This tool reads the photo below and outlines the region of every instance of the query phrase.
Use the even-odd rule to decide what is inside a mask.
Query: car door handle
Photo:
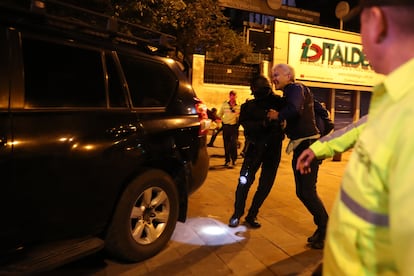
[[[7,138],[6,137],[0,136],[0,146],[4,147],[7,146]]]
[[[116,137],[122,137],[130,135],[135,133],[138,132],[138,129],[141,129],[142,125],[141,125],[138,127],[134,125],[130,124],[126,125],[121,125],[121,126],[109,129],[108,132]]]

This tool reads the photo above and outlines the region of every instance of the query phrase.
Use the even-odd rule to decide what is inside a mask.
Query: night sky
[[[336,17],[335,12],[336,5],[341,1],[339,0],[296,0],[296,7],[319,12],[320,12],[320,25],[336,28],[339,28],[340,22],[338,18]],[[344,30],[359,32],[359,19],[355,17],[352,21],[344,23]],[[347,0],[351,9],[358,4],[358,0]]]

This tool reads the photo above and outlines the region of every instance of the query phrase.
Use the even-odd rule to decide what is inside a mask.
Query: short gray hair
[[[281,63],[273,66],[272,71],[276,69],[277,68],[281,68],[285,73],[290,74],[291,78],[291,81],[295,82],[295,71],[293,67],[287,64]]]

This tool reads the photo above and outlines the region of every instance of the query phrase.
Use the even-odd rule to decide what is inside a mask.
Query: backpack
[[[315,119],[317,127],[320,133],[321,137],[326,135],[330,133],[334,128],[334,124],[330,118],[329,119],[329,114],[327,109],[322,106],[320,102],[315,99],[314,102],[314,107]]]

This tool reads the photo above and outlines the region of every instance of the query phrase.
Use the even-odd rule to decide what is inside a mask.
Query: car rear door
[[[105,227],[111,215],[115,201],[123,184],[136,167],[140,149],[132,146],[135,136],[139,134],[139,128],[136,124],[136,115],[128,108],[122,85],[108,85],[112,80],[106,73],[108,68],[104,52],[99,49],[83,46],[69,39],[57,41],[22,33],[20,42],[22,50],[24,94],[14,98],[12,102],[13,144],[16,171],[13,189],[18,194],[11,204],[13,215],[19,218],[15,222],[27,240],[44,240],[99,233]],[[109,88],[112,93],[105,93]]]

